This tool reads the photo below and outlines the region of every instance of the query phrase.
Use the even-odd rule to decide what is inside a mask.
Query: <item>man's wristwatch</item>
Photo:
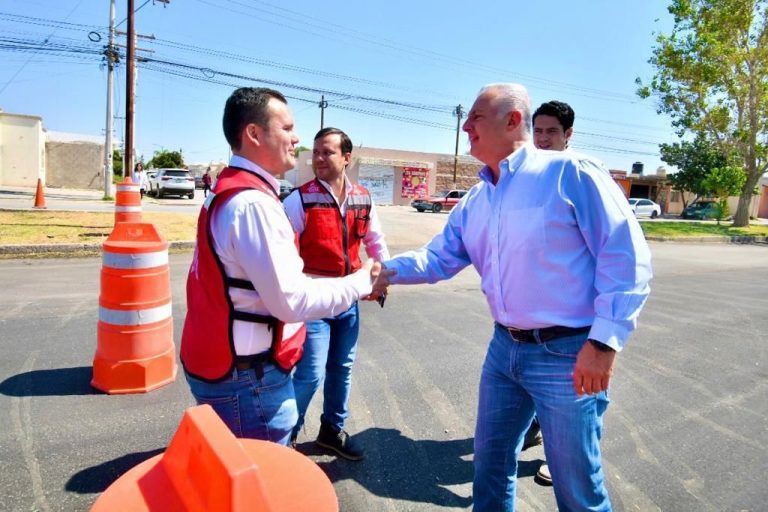
[[[615,352],[615,349],[614,349],[607,345],[599,342],[593,339],[588,339],[589,343],[600,352]]]

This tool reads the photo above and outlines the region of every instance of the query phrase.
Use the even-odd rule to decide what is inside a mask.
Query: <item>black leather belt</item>
[[[243,371],[253,369],[255,368],[256,374],[259,379],[263,378],[264,371],[263,368],[264,364],[271,361],[269,352],[266,352],[258,354],[245,356],[235,356],[235,367],[239,370]]]
[[[576,328],[561,326],[554,326],[536,329],[523,330],[505,326],[496,322],[496,325],[508,332],[515,341],[523,343],[537,343],[536,336],[537,331],[541,342],[547,342],[558,338],[590,332],[591,326],[581,327]]]

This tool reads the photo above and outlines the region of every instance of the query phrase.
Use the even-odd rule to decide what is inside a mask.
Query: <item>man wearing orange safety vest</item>
[[[348,275],[361,267],[360,249],[363,245],[369,258],[379,261],[390,258],[370,194],[363,186],[351,183],[345,171],[351,161],[353,145],[346,133],[339,129],[329,127],[321,130],[315,135],[312,162],[315,178],[295,190],[285,199],[284,204],[289,217],[300,236],[300,254],[304,261],[304,272],[313,277],[339,277]],[[358,304],[354,303],[347,311],[307,323],[307,339],[303,357],[296,367],[293,378],[299,416],[292,438],[293,445],[304,422],[306,411],[313,395],[324,378],[323,409],[316,443],[350,460],[361,460],[364,455],[362,450],[343,428],[349,413],[348,403],[350,392],[352,367],[355,359],[359,329]]]
[[[181,345],[181,358],[191,391],[198,404],[210,404],[237,437],[262,439],[287,444],[298,416],[290,372],[301,357],[305,338],[304,321],[342,313],[359,299],[372,293],[372,282],[379,273],[380,265],[367,262],[359,270],[339,279],[314,280],[302,274],[304,265],[297,250],[297,237],[277,196],[279,185],[275,176],[294,168],[294,146],[298,143],[292,115],[283,94],[267,88],[239,88],[226,101],[223,119],[224,132],[233,154],[228,167],[220,173],[211,194],[206,199],[198,219],[197,242],[187,281],[187,311]]]

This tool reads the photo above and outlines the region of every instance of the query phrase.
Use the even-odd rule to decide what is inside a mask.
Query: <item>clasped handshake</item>
[[[389,285],[391,284],[389,278],[395,275],[396,271],[392,269],[388,269],[381,263],[368,259],[363,266],[363,269],[369,271],[372,285],[372,293],[361,300],[376,300],[383,307],[385,299],[387,295]]]

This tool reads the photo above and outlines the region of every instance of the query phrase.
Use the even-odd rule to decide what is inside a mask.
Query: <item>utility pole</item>
[[[459,104],[455,109],[453,113],[457,118],[456,136],[455,145],[454,161],[453,172],[453,179],[454,187],[456,184],[457,167],[458,159],[458,150],[461,122],[464,113],[461,105]]]
[[[126,176],[133,176],[134,125],[135,78],[135,47],[136,43],[134,21],[134,0],[127,0],[128,15],[127,16],[127,55],[126,78],[125,139],[125,150],[124,155]]]
[[[321,100],[318,106],[321,110],[320,129],[322,130],[324,127],[324,111],[328,106],[328,102],[324,99],[324,95],[321,95]]]
[[[118,54],[114,46],[115,18],[115,0],[111,0],[110,5],[110,19],[108,44],[104,51],[107,62],[107,94],[106,117],[105,157],[104,166],[104,199],[112,197],[113,183],[113,142],[112,138],[113,130],[113,93],[114,67],[118,59]]]

